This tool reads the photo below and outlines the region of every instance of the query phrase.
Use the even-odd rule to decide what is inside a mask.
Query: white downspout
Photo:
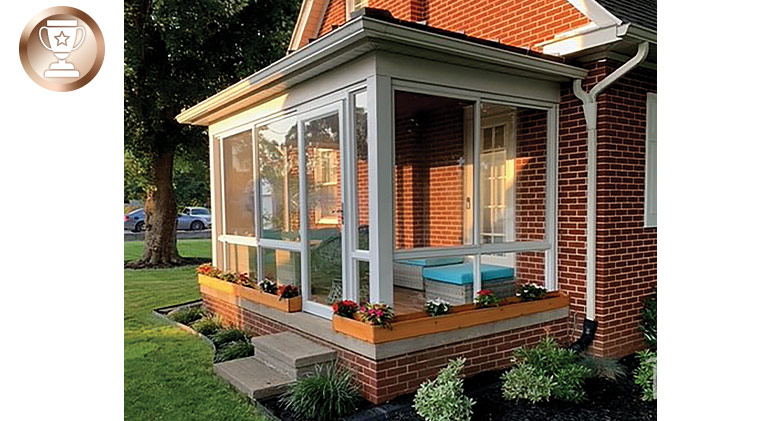
[[[595,286],[596,272],[596,234],[597,212],[596,206],[597,202],[597,96],[609,86],[645,60],[649,50],[649,42],[642,42],[638,47],[636,55],[593,87],[589,93],[582,89],[582,79],[575,80],[573,86],[575,95],[582,101],[586,121],[587,135],[587,214],[586,237],[586,319],[595,321],[596,290]]]

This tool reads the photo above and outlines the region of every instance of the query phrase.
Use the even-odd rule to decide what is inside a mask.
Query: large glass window
[[[264,248],[262,253],[263,257],[263,272],[264,278],[270,279],[275,281],[279,284],[301,286],[301,260],[300,253],[291,251],[271,249]]]
[[[255,207],[254,194],[255,190],[251,131],[247,130],[234,135],[223,138],[223,147],[224,206],[225,234],[255,237]]]
[[[304,140],[306,156],[306,172],[308,231],[310,253],[310,301],[329,305],[343,296],[342,282],[342,210],[340,193],[341,189],[339,117],[338,112],[306,121],[304,125]]]
[[[230,272],[247,274],[252,279],[257,279],[257,247],[235,244],[226,244],[226,270]]]
[[[261,223],[260,238],[294,241],[300,241],[298,146],[297,119],[293,116],[258,126],[256,132],[258,159],[258,176],[261,188]]]
[[[356,206],[354,218],[358,233],[357,243],[355,248],[362,250],[369,250],[369,194],[368,190],[369,182],[368,159],[368,145],[367,141],[368,127],[367,93],[365,91],[354,95],[354,123],[355,157],[354,161],[355,183],[354,189],[356,196]]]

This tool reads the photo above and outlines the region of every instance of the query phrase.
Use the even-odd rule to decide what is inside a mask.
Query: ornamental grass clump
[[[452,307],[450,303],[446,301],[439,298],[432,300],[428,300],[425,304],[425,311],[429,316],[433,317],[446,314],[450,312]]]
[[[324,421],[329,420],[336,420],[356,412],[359,399],[359,391],[353,380],[353,375],[349,371],[338,368],[334,365],[316,365],[314,374],[295,381],[282,396],[282,400],[286,408],[305,418]]]
[[[214,360],[215,363],[227,361],[240,358],[249,357],[254,355],[254,346],[248,341],[239,340],[239,341],[230,342],[219,347],[215,353]]]
[[[653,297],[646,300],[641,314],[640,330],[643,334],[645,343],[649,346],[652,351],[656,351],[657,347],[657,298]]]
[[[392,329],[391,323],[395,316],[394,310],[389,306],[383,303],[368,303],[361,306],[357,314],[359,319],[364,322],[373,325],[381,326],[383,328]]]
[[[203,309],[200,307],[190,307],[186,308],[179,309],[168,314],[169,318],[174,321],[185,325],[189,325],[203,317]]]
[[[219,316],[215,315],[204,317],[197,321],[190,326],[197,332],[205,336],[209,337],[213,335],[219,331],[222,327],[222,322]]]
[[[339,316],[347,318],[354,318],[355,313],[357,313],[359,309],[359,305],[355,302],[350,300],[340,300],[333,303],[332,307],[333,313]]]
[[[212,340],[215,346],[219,348],[224,345],[228,344],[232,342],[250,342],[250,335],[242,330],[235,328],[227,328],[219,331],[213,335]]]
[[[543,287],[532,284],[529,283],[521,286],[517,294],[518,297],[520,297],[522,301],[529,301],[540,300],[547,294],[547,290]]]
[[[484,289],[477,292],[477,295],[474,301],[476,308],[494,307],[498,307],[499,303],[498,299],[490,289]]]
[[[463,384],[462,373],[465,363],[465,358],[459,358],[454,360],[450,360],[447,366],[441,370],[435,379],[424,382],[415,394],[413,406],[419,416],[428,421],[467,421],[471,419],[473,406],[475,401],[465,396]]]
[[[526,399],[533,402],[548,401],[550,398],[566,402],[579,403],[587,398],[583,387],[585,379],[592,376],[590,369],[580,364],[580,357],[576,352],[558,346],[554,339],[547,337],[541,341],[533,348],[519,348],[515,350],[512,360],[514,367],[502,376],[504,383],[502,387],[502,393],[505,399],[512,400]],[[549,394],[547,391],[549,384]]]

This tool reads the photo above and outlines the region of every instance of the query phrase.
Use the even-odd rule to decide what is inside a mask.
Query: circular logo
[[[62,92],[75,90],[85,85],[93,79],[102,65],[105,49],[103,36],[98,26],[92,18],[81,10],[70,7],[60,6],[47,9],[37,14],[25,27],[20,40],[19,51],[21,62],[28,76],[39,85],[49,90]]]

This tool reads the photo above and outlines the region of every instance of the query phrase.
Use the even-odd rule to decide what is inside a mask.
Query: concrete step
[[[332,364],[336,359],[336,351],[332,349],[314,342],[292,332],[284,332],[276,334],[261,336],[252,338],[252,342],[255,347],[255,358],[285,374],[297,380],[314,371],[316,365]]]
[[[248,357],[214,364],[214,370],[217,375],[232,385],[241,392],[256,400],[278,395],[285,391],[287,386],[293,382],[293,377],[278,371],[254,357]]]

